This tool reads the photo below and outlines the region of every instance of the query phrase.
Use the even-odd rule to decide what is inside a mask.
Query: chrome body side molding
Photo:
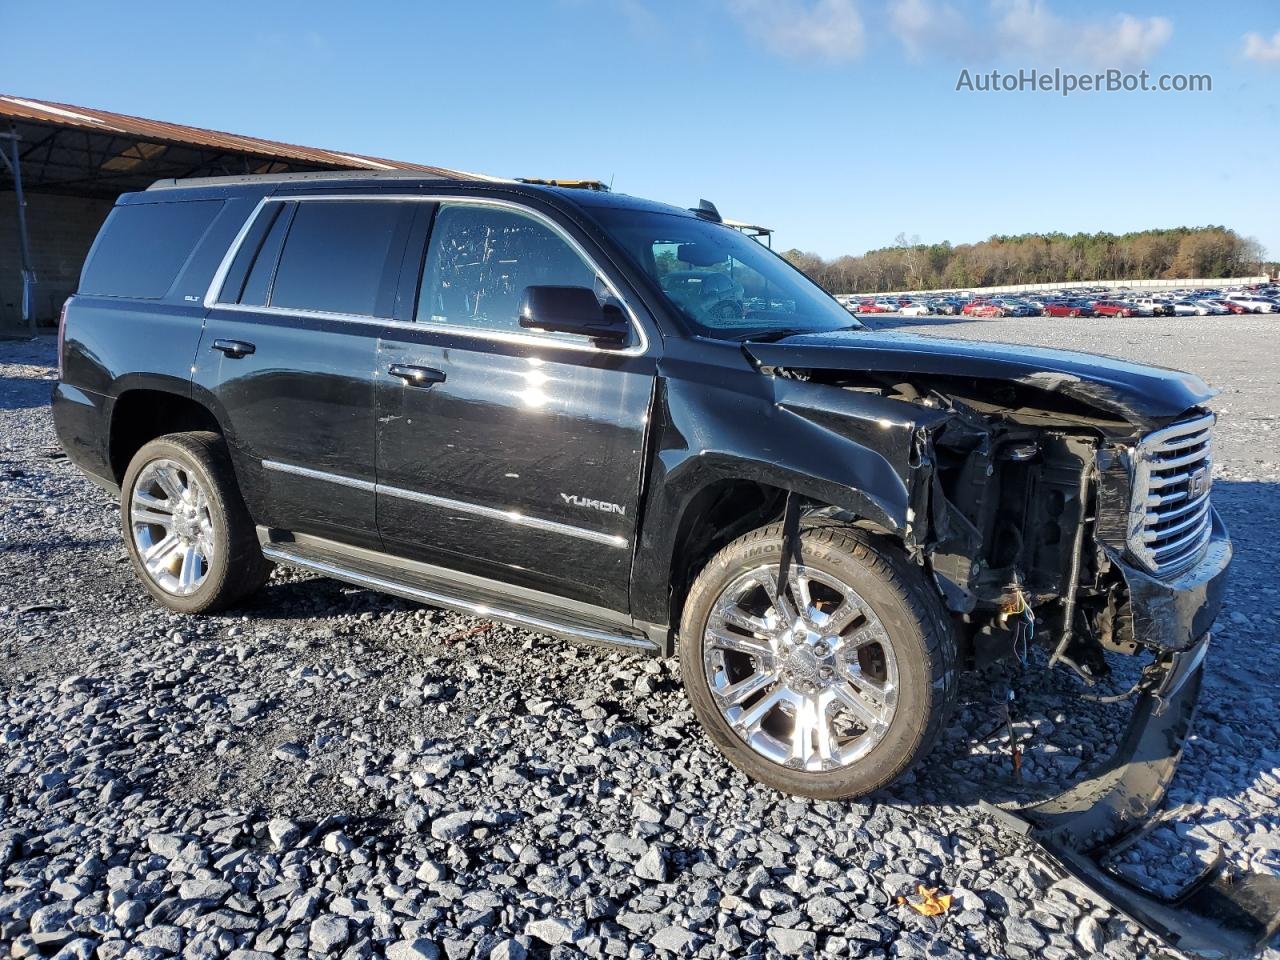
[[[625,537],[523,514],[518,511],[506,510],[437,496],[304,467],[268,460],[262,460],[263,469],[296,475],[384,495],[428,504],[459,512],[488,518],[599,543],[621,549],[627,549],[630,541]]]

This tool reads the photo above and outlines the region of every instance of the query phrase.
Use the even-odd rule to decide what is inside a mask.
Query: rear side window
[[[299,203],[288,230],[270,288],[269,304],[275,307],[365,316],[390,317],[405,236],[412,210],[407,203],[367,201],[314,201]],[[246,285],[246,294],[261,281],[257,263]]]
[[[90,295],[159,300],[169,291],[182,268],[225,203],[221,200],[132,204],[115,207],[107,219],[82,274],[79,293]]]

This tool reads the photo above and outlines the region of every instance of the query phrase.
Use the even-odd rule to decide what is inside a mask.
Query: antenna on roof
[[[700,199],[699,204],[696,208],[688,208],[699,217],[717,223],[723,223],[723,219],[715,205],[711,201],[704,199]]]

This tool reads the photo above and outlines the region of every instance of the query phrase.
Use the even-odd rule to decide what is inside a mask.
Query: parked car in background
[[[1275,301],[1269,298],[1255,294],[1233,294],[1226,297],[1226,301],[1237,303],[1250,308],[1255,312],[1263,313],[1280,312],[1280,308]]]
[[[1221,302],[1215,299],[1206,298],[1194,301],[1206,310],[1207,315],[1216,315],[1214,316],[1226,315],[1232,312]]]
[[[1121,317],[1126,318],[1133,317],[1137,309],[1131,304],[1113,300],[1098,300],[1092,305],[1095,315],[1100,316]]]
[[[1189,299],[1182,299],[1174,301],[1172,305],[1175,315],[1181,316],[1194,315],[1203,316],[1209,314],[1209,308],[1202,303]]]
[[[858,302],[853,312],[857,313],[872,314],[895,312],[897,308],[891,308],[878,301],[867,299]]]
[[[996,303],[986,300],[974,300],[965,306],[961,312],[963,316],[980,317],[1004,317],[1005,313],[1003,307]]]
[[[1095,315],[1092,307],[1087,301],[1077,300],[1059,300],[1057,301],[1049,301],[1045,304],[1044,311],[1045,315],[1053,317],[1091,317]]]
[[[932,313],[932,309],[927,302],[912,302],[901,307],[899,313],[904,316],[923,316]]]
[[[1239,315],[1256,313],[1260,311],[1253,306],[1223,297],[1214,301],[1229,313]]]
[[[1017,317],[1032,317],[1040,315],[1040,310],[1023,300],[1014,298],[1002,298],[993,301],[1004,311],[1002,315]]]
[[[1132,302],[1140,308],[1144,315],[1161,316],[1174,316],[1173,304],[1161,298],[1147,297],[1135,297]]]

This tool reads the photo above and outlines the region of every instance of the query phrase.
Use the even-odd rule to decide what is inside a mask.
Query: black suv
[[[97,239],[63,317],[54,416],[67,455],[119,498],[124,538],[141,583],[166,608],[193,614],[227,607],[260,587],[278,563],[553,634],[679,657],[688,695],[710,739],[742,770],[777,789],[820,798],[858,795],[890,782],[926,752],[955,699],[957,672],[1036,642],[1090,684],[1108,669],[1104,651],[1148,656],[1147,689],[1163,703],[1194,697],[1231,546],[1210,500],[1210,390],[1196,377],[1094,356],[869,331],[786,261],[722,222],[710,203],[689,211],[601,191],[521,182],[437,180],[401,175],[325,174],[168,181],[120,198]]]

